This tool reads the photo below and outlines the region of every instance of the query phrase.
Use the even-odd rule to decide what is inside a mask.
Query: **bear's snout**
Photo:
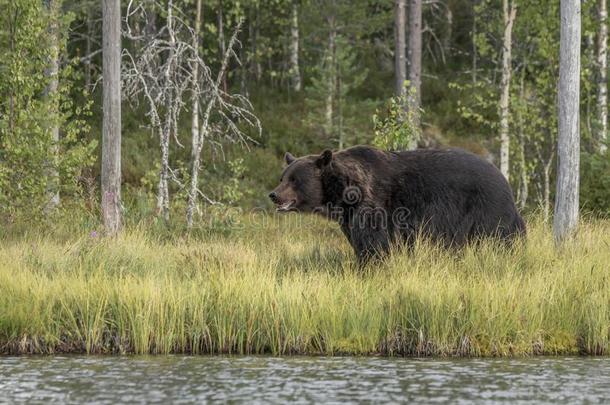
[[[279,199],[276,193],[277,192],[271,191],[268,196],[271,200],[273,203],[277,204],[279,203]]]

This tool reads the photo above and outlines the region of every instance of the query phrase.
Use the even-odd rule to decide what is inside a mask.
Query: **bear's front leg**
[[[378,208],[367,208],[359,208],[350,218],[347,232],[349,241],[355,251],[360,267],[375,259],[380,259],[388,253],[391,245],[392,225],[388,220],[388,216],[385,210]]]

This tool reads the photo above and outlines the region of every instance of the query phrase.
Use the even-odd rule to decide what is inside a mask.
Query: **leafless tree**
[[[101,175],[102,209],[103,222],[107,233],[113,235],[117,233],[121,226],[121,206],[120,202],[121,180],[121,11],[120,0],[103,0],[103,112],[102,158]]]
[[[135,104],[143,101],[147,107],[147,114],[152,128],[159,137],[161,154],[157,201],[157,211],[165,220],[169,222],[170,208],[169,184],[172,180],[181,188],[188,187],[187,224],[192,226],[199,194],[212,203],[199,189],[199,173],[201,166],[201,152],[204,144],[209,143],[222,148],[221,139],[230,142],[246,143],[251,140],[242,130],[241,122],[260,129],[260,123],[252,112],[252,107],[246,97],[225,92],[223,83],[231,59],[237,59],[235,52],[240,25],[235,30],[223,56],[222,65],[216,78],[212,77],[212,71],[198,52],[199,14],[194,29],[191,28],[181,10],[171,0],[167,2],[165,24],[153,35],[139,35],[132,29],[131,20],[146,20],[147,8],[155,4],[153,0],[137,4],[132,0],[127,7],[125,36],[134,43],[135,54],[124,52],[126,62],[123,74],[125,85],[125,95]],[[171,143],[181,147],[178,125],[180,115],[186,108],[188,95],[190,95],[192,110],[191,136],[192,142],[190,184],[186,185],[171,168],[169,158]]]
[[[561,26],[560,31],[560,60],[559,75],[558,108],[559,133],[558,138],[558,166],[557,185],[554,212],[554,232],[555,240],[559,242],[570,236],[577,226],[579,213],[579,184],[580,142],[579,119],[580,84],[581,15],[581,7],[580,0],[561,0],[560,5]]]
[[[410,88],[408,95],[409,101],[409,107],[414,118],[414,123],[419,129],[420,123],[421,91],[422,55],[422,34],[423,30],[422,23],[422,0],[410,0],[410,5],[408,14],[409,26],[409,38],[408,55],[409,73],[408,73]],[[410,144],[410,149],[416,149],[418,140],[416,136]]]
[[[407,78],[406,69],[406,0],[395,0],[395,30],[394,34],[395,44],[395,94],[398,96],[404,95],[405,87],[405,83]]]

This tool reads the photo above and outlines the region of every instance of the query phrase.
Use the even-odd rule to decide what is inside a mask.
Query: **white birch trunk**
[[[330,25],[327,62],[326,68],[328,75],[328,84],[325,109],[326,125],[326,134],[332,136],[334,124],[334,110],[336,86],[336,36],[337,34],[335,24],[335,19],[331,16],[329,19],[329,27]]]
[[[195,172],[195,165],[197,165],[196,170],[198,174],[199,168],[199,145],[201,141],[199,131],[199,93],[198,89],[199,71],[199,64],[195,62],[192,67],[192,73],[194,81],[192,85],[192,113],[191,132],[192,138],[191,161],[191,172]],[[199,38],[201,26],[202,0],[197,0],[196,11],[195,30],[193,40],[193,46],[195,54],[195,60],[199,60]],[[187,226],[190,228],[193,224],[193,217],[196,206],[196,196],[192,196],[190,193],[196,193],[196,189],[189,190],[189,198],[187,208]]]
[[[509,0],[503,0],[504,32],[503,43],[502,62],[501,94],[499,107],[500,111],[500,170],[507,180],[509,179],[509,172],[510,168],[509,164],[510,152],[509,119],[510,112],[509,109],[510,91],[511,71],[512,31],[513,24],[516,17],[516,6],[513,0],[509,8]]]
[[[294,91],[300,91],[302,86],[299,62],[299,34],[298,11],[298,4],[297,0],[293,0],[292,3],[291,30],[290,55],[290,69],[292,81],[292,86]]]
[[[52,124],[50,131],[52,146],[50,156],[47,184],[47,200],[46,210],[51,210],[60,204],[59,188],[59,175],[57,170],[59,135],[59,101],[58,97],[59,77],[59,24],[58,20],[60,11],[61,4],[60,0],[48,0],[47,5],[49,20],[49,31],[50,53],[49,65],[45,72],[49,82],[45,91],[45,96],[48,97],[51,104],[51,118]]]
[[[608,120],[607,75],[607,48],[608,34],[607,19],[608,15],[607,6],[607,0],[599,0],[599,25],[597,62],[599,71],[598,80],[598,87],[597,104],[599,127],[598,142],[599,140],[599,149],[601,153],[605,153],[607,149]]]
[[[121,11],[120,0],[103,0],[103,121],[101,174],[102,214],[105,231],[112,236],[117,233],[121,226],[120,192],[121,186],[121,41]]]
[[[189,228],[192,227],[192,217],[197,203],[199,190],[198,184],[200,165],[201,153],[203,145],[203,141],[206,137],[208,133],[210,116],[219,99],[222,95],[220,89],[222,80],[225,76],[229,63],[229,61],[237,40],[237,35],[241,25],[239,25],[231,38],[223,60],[222,65],[212,89],[213,93],[203,114],[202,121],[199,131],[199,142],[197,143],[195,151],[192,157],[191,176],[188,196],[187,209],[187,224]]]
[[[580,82],[581,6],[579,0],[561,0],[560,5],[561,24],[560,37],[560,62],[558,104],[558,121],[559,125],[558,144],[558,170],[554,214],[554,232],[555,240],[559,242],[570,236],[575,230],[578,224],[579,206],[579,162],[580,145],[579,116]]]
[[[409,47],[408,51],[410,92],[409,90],[409,108],[413,118],[413,124],[416,128],[417,134],[410,142],[409,149],[416,149],[418,141],[420,137],[420,116],[421,94],[422,47],[422,0],[410,0],[409,17]]]

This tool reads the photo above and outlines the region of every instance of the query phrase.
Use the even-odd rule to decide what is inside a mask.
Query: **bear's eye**
[[[290,176],[289,178],[289,182],[293,183],[295,186],[299,186],[301,183],[300,179],[297,178],[293,176]]]

